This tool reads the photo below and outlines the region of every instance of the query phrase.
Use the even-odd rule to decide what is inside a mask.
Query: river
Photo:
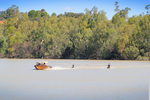
[[[65,60],[37,59],[0,59],[0,100],[149,100],[149,88],[150,66],[150,62],[146,61],[124,61],[102,60]],[[49,70],[36,70],[33,66],[39,61],[48,61],[50,65],[54,67]],[[109,62],[111,66],[110,70],[106,68]],[[73,63],[75,68],[71,68]]]

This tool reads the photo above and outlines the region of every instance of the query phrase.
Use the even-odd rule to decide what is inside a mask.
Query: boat
[[[34,67],[38,70],[45,70],[53,68],[52,67],[47,65],[48,62],[46,61],[40,61],[42,62],[37,62],[35,66]]]

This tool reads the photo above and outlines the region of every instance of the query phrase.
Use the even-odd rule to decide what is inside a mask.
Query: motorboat
[[[52,67],[47,65],[48,62],[46,61],[40,61],[42,62],[37,62],[35,66],[34,67],[38,70],[45,70],[53,68]]]

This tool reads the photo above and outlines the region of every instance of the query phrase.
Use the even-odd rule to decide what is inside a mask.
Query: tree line
[[[72,13],[70,12],[58,15],[58,17],[55,12],[51,16],[43,9],[37,11],[33,10],[29,11],[28,13],[20,12],[18,7],[15,5],[13,5],[5,11],[0,11],[0,20],[4,22],[3,24],[0,24],[0,57],[15,58],[57,58],[88,59],[114,59],[137,60],[150,60],[150,18],[149,11],[150,5],[146,5],[145,9],[147,9],[147,14],[142,14],[130,17],[128,17],[128,13],[131,9],[127,7],[124,9],[120,10],[117,2],[115,2],[115,8],[116,14],[109,21],[106,16],[106,12],[102,10],[98,12],[98,8],[94,6],[91,10],[85,8],[85,13]]]

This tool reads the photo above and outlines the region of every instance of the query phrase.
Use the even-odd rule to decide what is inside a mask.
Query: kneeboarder
[[[73,63],[72,68],[74,68],[74,64]]]
[[[108,70],[110,67],[110,62],[107,67]]]

